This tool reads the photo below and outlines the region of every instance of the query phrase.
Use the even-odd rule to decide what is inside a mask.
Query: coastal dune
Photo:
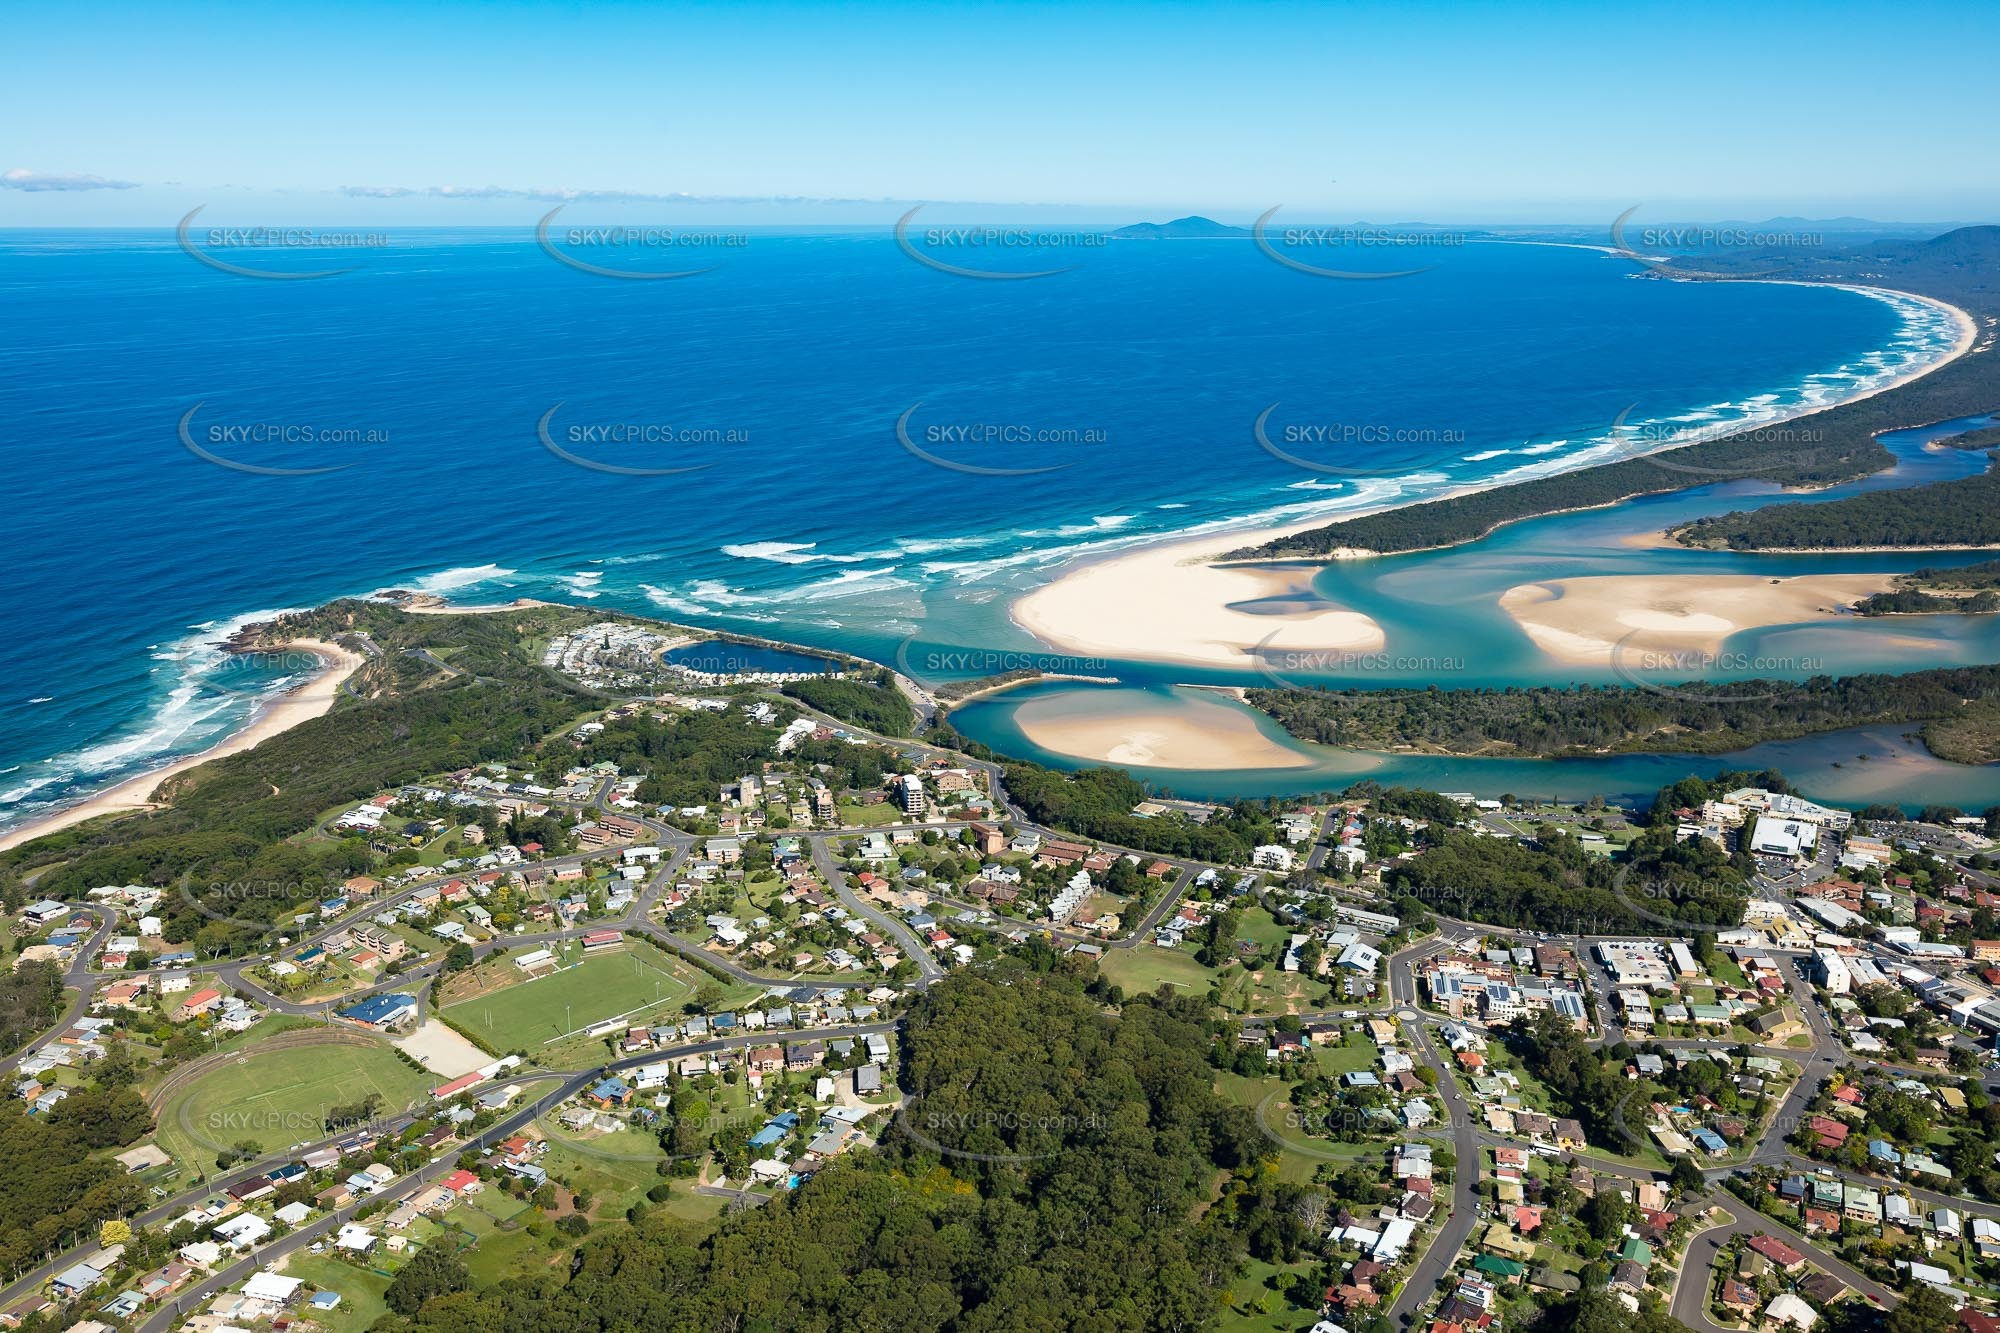
[[[1499,603],[1542,652],[1564,665],[1652,670],[1697,670],[1715,666],[1726,639],[1744,630],[1807,622],[1838,616],[1859,599],[1894,586],[1895,575],[1884,573],[1773,578],[1755,575],[1589,576],[1517,585],[1504,593]]]
[[[250,723],[209,749],[118,784],[83,802],[0,834],[0,851],[101,815],[161,808],[164,803],[152,799],[162,783],[208,762],[246,751],[267,739],[331,710],[343,682],[367,659],[334,643],[313,639],[299,639],[280,645],[282,649],[312,652],[326,663],[322,669],[291,692],[265,703]]]

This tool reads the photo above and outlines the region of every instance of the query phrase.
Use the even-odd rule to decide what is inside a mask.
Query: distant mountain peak
[[[1111,233],[1113,238],[1130,239],[1192,239],[1249,237],[1251,233],[1249,229],[1227,225],[1199,215],[1190,215],[1165,223],[1139,223],[1117,229]]]

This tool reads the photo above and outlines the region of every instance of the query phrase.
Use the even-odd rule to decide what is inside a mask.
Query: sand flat
[[[1636,575],[1588,576],[1517,585],[1504,593],[1499,604],[1547,656],[1571,666],[1692,667],[1717,656],[1728,637],[1745,630],[1834,618],[1862,597],[1893,587],[1896,575],[1877,573],[1774,578],[1756,575]]]
[[[1277,769],[1311,767],[1313,760],[1267,737],[1248,714],[1219,702],[1195,699],[1143,708],[1083,709],[1077,696],[1060,695],[1029,700],[1014,710],[1013,722],[1033,744],[1055,753],[1096,762],[1189,770]]]
[[[1253,668],[1257,646],[1276,642],[1291,652],[1368,653],[1380,651],[1387,640],[1380,626],[1370,616],[1323,602],[1311,588],[1311,570],[1285,566],[1211,563],[1217,556],[1244,543],[1244,534],[1213,534],[1199,540],[1174,542],[1145,548],[1080,567],[1019,599],[1011,609],[1015,621],[1038,638],[1065,651],[1096,659],[1150,661],[1223,668]],[[1294,602],[1300,605],[1245,609],[1255,602]]]

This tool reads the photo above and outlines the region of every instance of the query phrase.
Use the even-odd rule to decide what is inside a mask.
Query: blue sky
[[[644,4],[46,5],[9,7],[9,70],[0,90],[0,226],[168,225],[199,203],[206,222],[527,225],[566,191],[586,192],[566,220],[651,218],[739,223],[887,223],[914,201],[940,201],[932,217],[1121,221],[1199,211],[1239,222],[1280,203],[1287,218],[1588,223],[1640,203],[1648,220],[1858,216],[1907,221],[2000,221],[2000,169],[1982,67],[2000,47],[2000,4],[1977,3],[1560,3],[1086,4]]]

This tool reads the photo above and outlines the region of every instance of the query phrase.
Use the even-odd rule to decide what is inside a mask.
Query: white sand
[[[153,800],[158,788],[168,780],[208,762],[251,749],[262,741],[329,711],[338,696],[340,685],[366,659],[331,642],[303,639],[282,644],[283,648],[311,651],[327,662],[326,668],[293,691],[266,704],[250,724],[209,749],[121,783],[82,802],[0,835],[0,851],[100,815],[158,808],[172,803]]]
[[[1545,654],[1568,666],[1621,665],[1635,670],[1714,667],[1725,639],[1745,629],[1810,622],[1838,615],[1860,598],[1893,587],[1893,573],[1802,576],[1780,579],[1751,575],[1599,576],[1544,581],[1512,587],[1499,603]]]
[[[1310,589],[1310,571],[1243,564],[1211,564],[1219,554],[1269,535],[1234,533],[1147,547],[1073,570],[1018,600],[1010,610],[1014,620],[1038,638],[1065,651],[1092,658],[1159,661],[1210,667],[1243,668],[1254,666],[1254,651],[1260,644],[1294,653],[1372,653],[1386,644],[1382,628],[1366,614],[1330,606],[1262,614],[1238,608],[1244,603],[1267,598],[1317,599]],[[1322,525],[1317,520],[1286,530],[1297,531]]]
[[[1191,700],[1173,708],[1102,715],[1079,715],[1072,700],[1055,697],[1028,701],[1013,712],[1013,721],[1030,741],[1045,749],[1075,758],[1114,764],[1192,770],[1279,769],[1311,766],[1310,759],[1275,742],[1260,731],[1249,715],[1215,702]]]

